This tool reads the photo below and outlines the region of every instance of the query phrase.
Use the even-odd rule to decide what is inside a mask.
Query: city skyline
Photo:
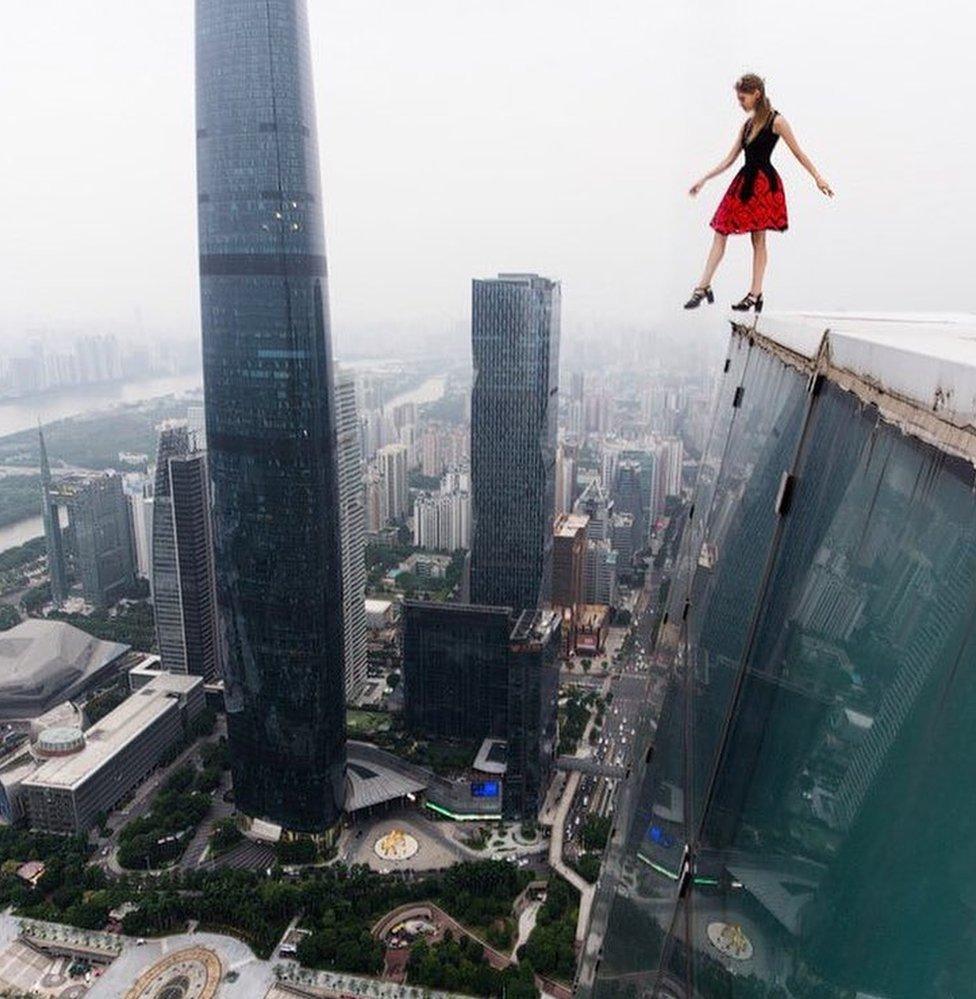
[[[102,99],[65,107],[88,110],[68,167],[29,138],[61,130],[28,61],[12,59],[28,112],[14,138],[12,296],[0,318],[0,990],[186,999],[307,995],[506,999],[830,999],[967,996],[973,975],[969,772],[976,702],[976,314],[908,313],[964,281],[968,237],[950,198],[976,167],[968,132],[938,163],[892,111],[895,89],[914,128],[952,129],[967,81],[944,64],[969,57],[957,23],[940,24],[941,58],[919,48],[934,29],[902,0],[880,17],[830,1],[787,17],[769,0],[599,7],[585,0],[470,5],[438,0],[142,0],[140,21],[120,0],[81,0],[50,23],[53,53],[66,29],[95,66]],[[696,203],[684,195],[727,115],[742,59],[770,77],[771,109],[757,77],[734,91],[758,116],[781,107],[839,195],[828,203],[784,168],[797,235],[775,246],[769,310],[743,317],[722,307],[743,260],[730,260],[712,308],[703,287],[679,313],[721,179]],[[784,219],[759,210],[777,176],[766,165],[742,201],[760,281],[765,235]],[[45,308],[51,328],[4,345],[6,323],[23,308]],[[199,326],[203,392],[181,344],[162,333],[165,324]],[[53,162],[84,219],[45,194]],[[119,43],[158,17],[152,54]],[[107,272],[100,321],[91,261]],[[129,253],[121,265],[108,248],[123,233]],[[880,301],[886,314],[832,310]],[[57,328],[72,295],[77,326]],[[131,87],[105,83],[129,65]],[[107,37],[124,53],[98,61]],[[112,169],[88,173],[113,148]]]

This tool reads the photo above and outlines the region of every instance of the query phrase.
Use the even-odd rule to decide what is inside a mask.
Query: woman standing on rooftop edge
[[[761,312],[763,304],[762,283],[767,259],[766,230],[785,231],[788,227],[787,205],[781,179],[771,163],[771,155],[780,135],[825,195],[832,197],[834,192],[799,146],[788,122],[772,107],[766,94],[764,79],[750,72],[736,81],[734,89],[740,106],[750,114],[728,155],[713,169],[692,185],[688,194],[695,197],[709,179],[722,173],[734,163],[742,150],[745,154],[745,164],[734,177],[710,222],[715,234],[701,280],[684,308],[697,308],[703,300],[715,301],[710,282],[723,256],[728,235],[750,233],[753,246],[752,283],[748,294],[732,306],[733,310]]]

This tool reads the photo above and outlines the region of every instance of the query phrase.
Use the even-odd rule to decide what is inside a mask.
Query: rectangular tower
[[[123,490],[121,476],[105,475],[91,480],[70,499],[69,518],[75,541],[76,566],[85,599],[99,609],[110,607],[129,591],[135,582],[135,556],[128,502]]]
[[[336,825],[344,803],[345,735],[342,578],[334,390],[323,217],[306,0],[196,0],[197,159],[199,258],[207,446],[212,484],[218,602],[225,655],[226,700],[235,800],[240,811],[294,831],[322,832]]]
[[[561,618],[557,612],[550,610],[525,610],[519,617],[510,636],[508,694],[507,767],[504,786],[503,809],[505,817],[511,820],[536,821],[553,773],[556,751]]]
[[[473,381],[471,425],[472,537],[471,568],[471,601],[478,604],[533,608],[549,597],[555,489],[554,469],[557,438],[560,283],[532,274],[502,274],[498,278],[473,281],[472,326]]]
[[[46,542],[46,551],[52,601],[56,607],[61,606],[68,597],[68,581],[63,538],[60,520],[60,512],[52,492],[52,481],[49,462],[43,432],[38,425],[42,495],[42,517]]]
[[[356,381],[350,373],[340,372],[336,384],[337,454],[338,458],[344,618],[344,680],[346,701],[351,702],[358,696],[367,678],[367,632],[365,608],[366,571],[365,566],[365,494],[364,471],[356,396]]]
[[[220,672],[212,530],[210,517],[206,452],[195,448],[194,435],[185,422],[170,421],[160,428],[156,466],[152,544],[153,599],[157,637],[162,666],[166,671],[199,675],[208,683],[218,679]]]
[[[409,491],[408,484],[408,449],[405,444],[393,443],[380,448],[376,455],[386,494],[387,517],[392,520],[400,520],[407,516]]]

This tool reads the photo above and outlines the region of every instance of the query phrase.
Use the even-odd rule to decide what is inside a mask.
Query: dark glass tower
[[[42,430],[39,424],[38,429],[39,437],[43,522],[45,534],[47,558],[52,600],[56,606],[61,606],[67,598],[68,592],[67,573],[63,539],[58,506],[52,494],[52,481],[48,456]]]
[[[472,344],[474,375],[471,404],[471,464],[473,532],[469,594],[473,604],[509,606],[520,612],[548,598],[551,581],[552,531],[555,503],[555,462],[557,430],[560,317],[560,284],[536,275],[502,275],[496,279],[473,281]]]
[[[512,611],[508,608],[463,605],[426,601],[405,601],[403,608],[403,661],[405,718],[411,730],[435,738],[462,739],[507,738],[509,649]]]
[[[211,682],[217,679],[219,672],[213,548],[208,496],[206,452],[195,448],[186,422],[170,421],[161,427],[157,452],[152,529],[152,569],[154,616],[161,663],[165,670],[198,675]]]
[[[322,210],[306,6],[304,0],[197,0],[197,149],[201,294],[208,453],[212,484],[218,603],[221,622],[231,756],[237,806],[243,812],[297,831],[320,832],[336,823],[343,805],[345,737],[342,598],[333,378]]]
[[[75,566],[81,581],[84,598],[98,610],[110,607],[127,594],[134,586],[136,561],[130,510],[123,488],[121,475],[104,475],[91,480],[71,497],[69,504],[69,528],[74,537]]]

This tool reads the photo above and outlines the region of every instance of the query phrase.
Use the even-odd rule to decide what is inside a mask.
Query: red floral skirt
[[[717,232],[728,235],[765,230],[785,231],[788,227],[787,206],[782,181],[777,173],[777,191],[772,191],[766,174],[760,169],[755,178],[753,194],[746,202],[739,199],[739,191],[745,179],[741,172],[735,176],[718,206],[710,224]]]

